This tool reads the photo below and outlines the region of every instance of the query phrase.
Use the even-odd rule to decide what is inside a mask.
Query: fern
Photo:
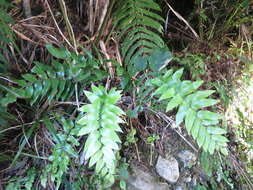
[[[160,100],[168,100],[166,111],[169,111],[175,108],[179,107],[176,116],[176,126],[180,125],[184,120],[185,126],[187,130],[197,142],[199,146],[203,148],[207,152],[213,154],[215,150],[219,151],[226,155],[228,150],[226,148],[228,140],[227,138],[223,136],[227,131],[217,126],[222,116],[216,113],[206,110],[201,109],[217,104],[217,100],[209,98],[207,97],[215,92],[211,90],[207,90],[201,91],[197,90],[201,85],[204,81],[196,81],[194,82],[186,80],[181,81],[181,77],[183,73],[183,69],[180,69],[173,74],[173,70],[168,71],[160,78],[153,79],[152,83],[159,87],[154,93],[154,95],[160,95]]]
[[[52,61],[52,66],[48,66],[39,62],[35,62],[35,66],[31,70],[32,74],[28,73],[23,75],[21,80],[15,80],[19,88],[8,88],[0,84],[0,87],[8,92],[5,97],[1,100],[1,104],[5,106],[16,101],[17,98],[21,98],[30,99],[30,104],[32,105],[39,102],[45,98],[50,104],[52,100],[59,101],[57,100],[64,101],[72,96],[75,91],[75,84],[80,83],[86,84],[91,81],[95,81],[101,78],[103,74],[101,70],[100,72],[97,64],[94,59],[85,59],[84,56],[74,54],[69,52],[65,49],[56,49],[51,46],[47,46],[48,50],[57,58],[65,59],[65,63],[61,63],[55,60]]]
[[[122,54],[125,58],[125,62],[128,64],[132,61],[138,56],[151,53],[155,49],[163,48],[165,46],[163,39],[159,36],[163,33],[163,28],[160,22],[164,22],[163,18],[159,14],[161,11],[159,5],[152,0],[122,0],[118,2],[120,6],[119,5],[118,9],[115,14],[115,24],[121,35],[119,36],[122,40]]]
[[[50,181],[53,183],[57,182],[56,183],[56,188],[54,189],[58,190],[62,182],[62,176],[68,172],[68,168],[70,164],[71,160],[71,158],[76,158],[79,156],[76,152],[73,147],[78,146],[79,146],[79,142],[78,141],[75,137],[76,132],[74,122],[70,120],[66,120],[65,118],[59,118],[57,122],[61,125],[63,129],[63,133],[57,133],[54,131],[55,129],[52,122],[46,117],[43,119],[46,126],[49,130],[52,135],[53,135],[53,140],[55,144],[52,150],[52,155],[49,156],[49,161],[51,161],[51,164],[47,164],[45,168],[43,169],[41,177],[40,178],[41,184],[45,189],[48,179],[48,174],[50,174]]]
[[[8,48],[9,45],[15,47],[13,48],[18,49],[16,44],[15,41],[13,32],[10,27],[9,24],[13,23],[11,16],[9,16],[6,10],[12,6],[9,2],[5,0],[1,0],[0,3],[0,72],[6,72],[6,70],[8,67],[8,63],[5,57],[2,53],[3,52],[7,54],[11,53],[10,52]],[[2,61],[5,64],[1,64]]]
[[[35,188],[33,188],[34,186],[35,180],[37,176],[37,174],[36,169],[33,167],[28,170],[27,175],[26,177],[16,177],[11,178],[10,183],[6,186],[6,190],[22,190],[20,189],[31,190]]]
[[[107,187],[114,183],[114,179],[116,164],[116,153],[119,149],[118,143],[121,142],[116,132],[122,132],[119,126],[123,121],[119,116],[125,113],[118,107],[114,105],[121,97],[120,92],[113,89],[107,93],[104,87],[100,87],[92,86],[92,92],[85,91],[85,94],[91,103],[83,106],[79,110],[86,113],[77,123],[82,126],[78,134],[79,136],[88,135],[84,148],[85,156],[86,161],[89,159],[89,167],[96,165],[95,171],[100,177],[104,179],[104,183]]]

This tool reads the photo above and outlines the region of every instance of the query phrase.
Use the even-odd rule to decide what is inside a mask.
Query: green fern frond
[[[119,1],[120,5],[118,9],[115,14],[115,24],[120,34],[119,37],[122,41],[122,54],[125,58],[125,62],[128,64],[137,56],[144,54],[149,54],[152,50],[161,48],[165,47],[164,42],[160,36],[162,35],[163,27],[160,23],[165,21],[159,14],[161,11],[159,5],[152,0],[123,0]],[[138,51],[141,49],[143,51]]]
[[[78,134],[79,136],[88,135],[84,148],[85,153],[85,159],[88,160],[89,158],[89,168],[95,165],[95,170],[98,175],[103,178],[105,184],[110,185],[114,183],[114,179],[116,164],[116,153],[119,149],[120,138],[118,137],[117,132],[122,132],[119,124],[124,122],[119,116],[125,113],[118,107],[114,105],[121,97],[120,91],[113,89],[107,93],[104,87],[100,87],[92,86],[92,92],[84,91],[91,104],[87,104],[80,108],[80,111],[86,113],[77,123],[81,126],[81,128]]]
[[[22,80],[16,80],[17,84],[18,84],[19,88],[12,88],[6,96],[1,102],[5,105],[16,101],[16,98],[21,98],[30,99],[30,104],[32,105],[46,97],[49,103],[53,100],[58,100],[64,101],[73,94],[74,90],[74,84],[70,80],[66,80],[68,76],[65,76],[67,69],[64,70],[66,71],[56,70],[60,68],[51,67],[44,65],[38,62],[37,61],[31,71],[35,74],[26,74],[22,75]]]
[[[74,53],[70,53],[65,49],[58,49],[51,46],[47,46],[47,47],[51,54],[60,59],[65,59],[65,63],[61,63],[53,59],[51,66],[46,65],[39,62],[34,62],[35,66],[31,70],[32,73],[24,74],[21,80],[15,80],[19,88],[8,88],[0,84],[0,88],[8,92],[4,98],[0,102],[2,105],[6,106],[11,103],[15,102],[17,98],[29,99],[31,105],[39,102],[45,98],[50,104],[53,100],[56,101],[64,101],[72,96],[75,91],[75,84],[86,84],[92,81],[98,80],[104,75],[102,71],[100,71],[98,65],[94,59],[87,59],[80,55],[79,56]]]
[[[168,71],[160,78],[153,79],[153,84],[160,87],[154,92],[154,95],[160,95],[160,100],[168,100],[166,111],[169,111],[173,109],[178,108],[176,116],[176,126],[180,125],[184,121],[187,130],[197,142],[199,146],[203,148],[207,152],[213,154],[215,150],[219,151],[226,155],[228,150],[226,148],[228,140],[227,138],[223,136],[227,131],[219,127],[218,128],[219,120],[222,119],[222,115],[206,110],[202,109],[214,105],[218,103],[218,101],[214,99],[208,98],[214,91],[210,90],[199,91],[198,89],[204,81],[196,81],[194,82],[180,79],[183,73],[183,68],[173,73],[173,69]]]
[[[50,176],[50,180],[52,183],[56,183],[56,190],[58,190],[62,182],[62,176],[68,172],[68,168],[70,164],[72,158],[76,158],[79,156],[76,152],[73,147],[78,146],[79,146],[79,142],[78,141],[75,137],[76,132],[75,131],[75,126],[73,121],[62,118],[64,117],[58,118],[52,123],[53,122],[49,120],[46,116],[43,120],[46,127],[52,135],[53,136],[52,138],[55,143],[55,144],[52,150],[52,154],[50,155],[48,159],[51,163],[46,166],[42,172],[42,174],[40,178],[41,182],[41,184],[45,189],[47,183],[46,183],[49,179],[48,177]],[[61,133],[57,133],[53,124],[57,122],[63,129]]]

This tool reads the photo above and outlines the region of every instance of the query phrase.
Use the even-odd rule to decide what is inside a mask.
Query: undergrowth
[[[77,49],[73,52],[65,48],[57,48],[51,44],[45,45],[50,61],[46,63],[39,61],[33,61],[31,69],[20,73],[14,77],[5,66],[4,54],[8,54],[11,46],[18,52],[10,26],[11,20],[7,13],[7,4],[4,0],[0,4],[1,29],[0,34],[2,53],[0,59],[1,63],[0,72],[6,73],[1,77],[0,86],[0,119],[0,139],[6,146],[0,158],[10,167],[1,168],[7,173],[6,190],[59,189],[108,189],[119,181],[120,189],[126,189],[127,165],[121,147],[136,143],[135,135],[137,129],[132,127],[131,118],[137,119],[144,111],[162,112],[175,117],[175,129],[185,129],[194,140],[201,151],[201,162],[207,175],[211,177],[213,173],[220,176],[230,187],[234,188],[230,178],[230,174],[225,171],[221,161],[229,154],[227,133],[223,121],[224,117],[215,106],[219,103],[214,90],[205,90],[204,81],[199,80],[208,73],[205,63],[205,54],[187,54],[183,57],[177,57],[173,59],[164,39],[163,26],[164,22],[163,13],[159,3],[153,0],[119,0],[113,7],[112,21],[114,28],[113,35],[120,43],[119,49],[123,62],[123,66],[114,60],[105,60],[84,48],[80,48],[80,54]],[[204,9],[200,13],[199,30],[202,38],[206,37],[203,24],[208,22]],[[115,63],[116,76],[113,83],[104,65],[109,62]],[[159,136],[152,134],[147,139],[152,151]],[[8,151],[8,146],[14,146],[7,143],[12,135],[15,137],[12,143],[16,144],[14,152]],[[175,67],[170,65],[171,60],[177,61],[182,68]],[[228,31],[232,18],[228,16],[226,27]],[[15,168],[24,162],[28,167]],[[207,33],[209,38],[217,33]],[[203,0],[196,5],[202,6]],[[183,70],[190,71],[190,76]],[[241,4],[237,11],[243,9]],[[212,181],[214,187],[218,184]],[[220,162],[216,161],[219,155]],[[130,125],[132,130],[127,130]],[[21,169],[21,173],[15,174]],[[238,114],[242,115],[239,109]]]

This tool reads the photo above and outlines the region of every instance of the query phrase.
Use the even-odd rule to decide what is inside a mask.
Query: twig
[[[93,0],[90,0],[89,3],[89,29],[91,33],[92,36],[94,32],[94,26],[95,22],[94,24],[94,19],[93,4]]]
[[[102,11],[99,22],[98,32],[100,30],[102,25],[104,21],[108,10],[109,4],[109,0],[106,0],[105,3],[105,4]]]
[[[17,83],[7,78],[0,76],[0,79],[2,79],[14,84],[18,84]]]
[[[38,121],[33,121],[31,122],[22,124],[10,127],[1,131],[0,132],[1,135],[3,133],[10,130],[19,128],[23,126],[31,125],[37,122]],[[54,117],[50,117],[52,118],[48,118],[51,119],[56,118]],[[39,122],[43,122],[43,120],[39,120]]]
[[[241,168],[241,167],[236,159],[237,158],[233,158],[235,157],[230,151],[230,155],[229,158],[230,158],[232,163],[233,163],[235,169],[239,174],[239,175],[243,176],[243,177],[245,180],[247,184],[250,188],[248,189],[253,189],[253,185],[250,179],[246,173],[245,172],[243,168]]]
[[[111,82],[110,78],[114,78],[114,70],[112,66],[112,63],[111,62],[107,62],[108,70],[109,68],[110,77],[107,78],[106,87],[107,90],[110,86],[110,82]],[[110,58],[109,54],[107,53],[105,45],[103,41],[101,40],[100,39],[99,43],[101,50],[106,58],[107,59],[109,60]]]
[[[137,144],[138,143],[134,142],[135,148],[136,148],[137,158],[140,163],[140,157]],[[133,128],[131,118],[129,121],[131,128],[132,130]]]
[[[65,23],[66,24],[68,33],[73,43],[74,49],[76,53],[77,54],[78,54],[76,42],[74,33],[73,28],[70,22],[67,14],[67,10],[66,5],[64,1],[65,0],[59,0],[60,6],[63,16]]]
[[[75,50],[75,49],[64,35],[58,25],[56,19],[55,21],[54,15],[47,0],[45,0],[45,2],[47,6],[52,17],[56,27],[57,27],[57,31],[58,30],[60,34],[66,42],[71,48]]]
[[[72,105],[77,106],[77,102],[57,102],[56,105]],[[80,105],[84,105],[87,103],[81,102],[78,101],[78,104]]]
[[[79,102],[78,97],[78,93],[77,82],[75,85],[75,89],[76,103],[78,110],[79,108]]]
[[[36,132],[34,139],[34,144],[35,150],[37,155],[40,156],[38,151],[37,144],[37,134]]]
[[[172,12],[181,20],[188,26],[196,38],[199,39],[199,37],[197,33],[195,31],[183,17],[177,12],[173,9],[167,1],[165,1],[165,2]]]
[[[165,114],[161,112],[157,112],[149,108],[147,108],[147,109],[156,114],[161,118],[167,123],[167,126],[165,127],[169,127],[170,126],[172,130],[176,132],[191,148],[196,152],[198,152],[197,148],[194,147],[178,130],[175,129],[177,128],[173,128],[172,125],[176,122],[174,121],[166,115]]]
[[[25,17],[28,18],[32,16],[31,11],[31,7],[30,0],[23,0],[23,8],[25,13]]]

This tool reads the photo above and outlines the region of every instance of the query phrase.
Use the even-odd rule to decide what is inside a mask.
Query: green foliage
[[[209,153],[205,152],[201,152],[200,157],[200,161],[201,167],[202,167],[205,174],[209,177],[210,187],[209,189],[234,189],[235,187],[234,188],[235,183],[232,181],[231,176],[233,175],[231,172],[231,164],[229,160],[221,155],[222,156],[218,157],[214,155],[210,155]],[[223,181],[226,183],[221,183],[221,181]],[[215,176],[215,178],[213,177],[211,176]]]
[[[118,143],[122,143],[121,142],[116,132],[122,132],[121,128],[119,127],[119,123],[123,123],[123,120],[119,116],[125,113],[118,107],[114,105],[121,97],[120,92],[113,89],[107,93],[105,88],[101,86],[97,87],[93,85],[92,88],[92,92],[85,91],[85,94],[91,103],[83,106],[80,109],[81,112],[86,113],[77,123],[82,126],[78,134],[79,136],[88,135],[84,148],[85,156],[86,161],[89,159],[89,168],[95,165],[95,172],[104,180],[102,185],[109,186],[114,183],[114,178],[116,166],[116,153],[120,148]]]
[[[159,6],[155,1],[151,0],[119,0],[117,10],[115,13],[115,24],[120,34],[120,38],[122,41],[122,47],[121,51],[124,58],[125,63],[128,65],[136,58],[141,55],[146,54],[153,52],[153,50],[165,47],[164,42],[160,35],[162,35],[163,27],[160,23],[165,21],[159,14],[161,10]]]
[[[184,66],[187,70],[189,70],[193,79],[200,79],[200,77],[204,75],[206,72],[204,58],[204,54],[185,54],[184,57],[174,57],[173,60],[178,61],[180,65]]]
[[[9,45],[13,46],[15,48],[17,47],[15,42],[14,35],[9,25],[9,24],[13,23],[11,16],[9,16],[6,10],[10,7],[11,7],[11,5],[8,1],[4,0],[1,0],[0,5],[0,72],[4,71],[5,73],[8,66],[8,65],[7,61],[2,53],[10,53],[8,46]]]
[[[160,139],[160,136],[158,135],[153,134],[147,138],[147,142],[150,144],[154,145],[154,143],[155,141]]]
[[[68,168],[70,164],[71,158],[76,158],[79,156],[78,155],[74,149],[75,146],[79,146],[79,142],[78,141],[76,137],[75,139],[76,129],[73,121],[69,120],[66,120],[66,119],[62,117],[57,120],[59,121],[55,121],[55,124],[50,121],[46,116],[44,120],[45,125],[53,136],[53,138],[52,138],[55,143],[52,150],[52,154],[48,157],[48,159],[51,163],[46,165],[42,172],[42,174],[40,177],[41,184],[45,189],[47,186],[47,182],[49,179],[52,183],[56,183],[56,185],[55,189],[58,190],[62,182],[62,176],[68,172]],[[58,122],[63,129],[63,133],[56,133],[52,130],[55,128],[56,122]]]
[[[205,90],[203,91],[197,90],[201,85],[204,81],[196,81],[194,82],[180,79],[183,73],[183,68],[173,73],[173,70],[169,70],[161,77],[154,78],[151,82],[159,88],[154,92],[154,95],[160,95],[159,101],[168,100],[166,111],[174,110],[172,109],[179,107],[176,116],[176,125],[178,126],[184,121],[187,130],[193,137],[197,142],[199,146],[203,148],[207,152],[213,154],[215,150],[219,151],[226,155],[228,154],[226,146],[227,146],[228,139],[223,136],[227,131],[217,126],[219,124],[219,120],[223,117],[221,115],[207,110],[202,109],[216,104],[218,100],[207,98],[215,91],[209,90]]]
[[[124,143],[125,146],[129,146],[129,145],[137,142],[137,138],[135,137],[136,133],[136,129],[135,128],[131,128],[130,133],[129,131],[126,137],[126,141]]]
[[[48,101],[49,105],[52,101],[52,100],[59,101],[57,100],[64,101],[69,98],[75,93],[75,84],[89,84],[92,80],[93,82],[102,78],[105,74],[99,70],[98,64],[94,58],[90,57],[86,58],[82,55],[76,55],[75,53],[71,53],[66,49],[60,49],[54,48],[50,45],[46,46],[50,52],[54,56],[58,58],[64,59],[63,64],[56,60],[52,60],[52,65],[50,66],[37,62],[34,62],[35,66],[33,67],[31,71],[34,74],[23,74],[21,80],[14,80],[17,84],[18,88],[14,87],[8,88],[0,84],[0,88],[7,91],[6,97],[1,99],[0,103],[4,106],[6,106],[11,103],[15,102],[17,98],[22,98],[29,99],[31,105],[41,102],[44,98]]]
[[[6,190],[19,190],[23,189],[28,190],[34,190],[34,185],[33,185],[35,182],[36,176],[37,178],[37,173],[35,168],[33,167],[27,172],[27,176],[25,178],[21,177],[16,177],[12,178],[6,187]]]

